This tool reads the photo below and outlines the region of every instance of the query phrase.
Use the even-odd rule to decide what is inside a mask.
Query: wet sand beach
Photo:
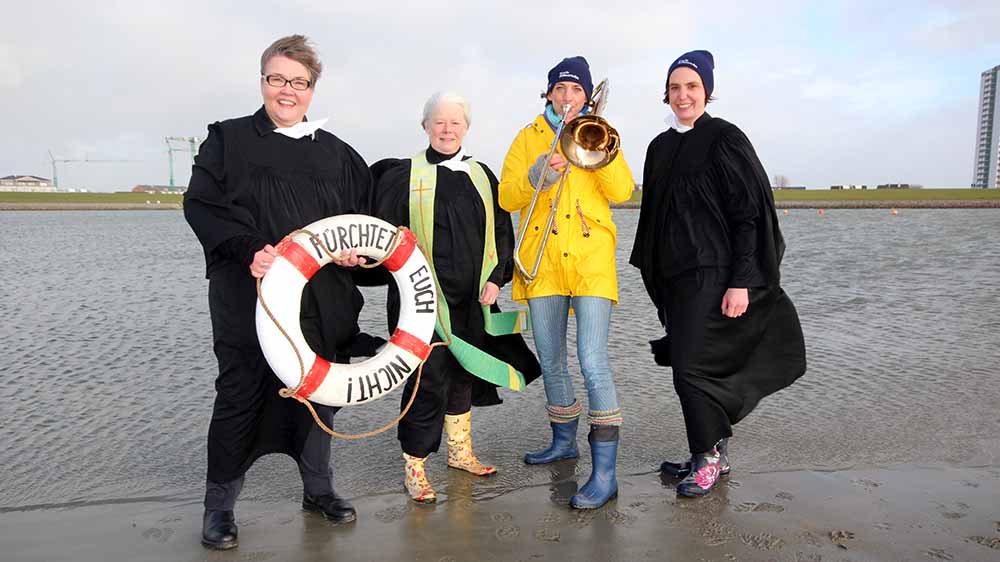
[[[121,503],[38,507],[0,514],[0,544],[18,562],[100,562],[112,560],[177,561],[368,561],[389,560],[525,562],[535,560],[651,561],[672,560],[709,561],[995,561],[1000,557],[1000,470],[995,467],[965,468],[932,468],[913,466],[862,470],[743,473],[739,470],[708,498],[700,500],[677,499],[673,489],[676,482],[653,473],[621,475],[621,497],[595,511],[573,511],[567,505],[579,479],[572,478],[575,462],[566,461],[537,469],[549,472],[552,482],[475,500],[468,493],[474,477],[455,471],[449,473],[438,505],[416,505],[397,493],[354,498],[359,520],[345,526],[333,526],[320,517],[302,512],[294,502],[240,501],[240,547],[228,552],[207,551],[199,545],[200,498],[150,498]]]
[[[216,379],[201,249],[178,212],[0,212],[0,313],[4,360],[0,365],[0,561],[181,560],[558,560],[825,561],[995,561],[1000,559],[1000,402],[998,334],[1000,330],[1000,211],[993,209],[834,210],[778,214],[787,243],[782,284],[800,310],[810,367],[801,381],[767,399],[737,427],[731,445],[733,476],[707,499],[682,502],[655,470],[661,461],[686,456],[683,422],[668,370],[654,365],[646,342],[663,334],[636,271],[626,265],[638,213],[617,209],[620,303],[613,311],[609,351],[625,415],[618,466],[621,497],[595,512],[572,512],[567,499],[591,472],[585,431],[579,432],[580,460],[539,467],[523,465],[523,452],[544,448],[548,438],[542,385],[533,383],[523,393],[503,392],[504,405],[473,410],[473,431],[477,455],[499,467],[499,475],[481,479],[447,468],[443,449],[428,461],[429,476],[444,501],[433,507],[413,505],[403,491],[402,461],[394,430],[363,441],[333,441],[335,487],[358,507],[359,521],[341,529],[300,510],[301,485],[294,461],[272,454],[252,467],[236,510],[241,532],[241,547],[228,553],[206,552],[199,543],[207,429]],[[337,414],[335,430],[353,433],[380,427],[398,413],[398,395]],[[371,334],[385,330],[384,290],[367,290],[361,326]],[[569,323],[570,350],[576,348],[573,322]],[[577,396],[586,398],[577,375]],[[514,307],[504,292],[501,306]]]

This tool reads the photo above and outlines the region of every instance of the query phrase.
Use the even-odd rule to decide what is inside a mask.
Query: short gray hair
[[[440,91],[433,94],[427,101],[424,106],[423,115],[421,122],[421,127],[426,128],[426,123],[430,118],[435,109],[442,103],[455,103],[462,107],[464,117],[467,127],[471,126],[471,107],[464,97],[456,93],[447,91]]]
[[[265,73],[265,68],[270,59],[277,56],[282,56],[302,64],[310,74],[310,86],[315,86],[322,73],[323,66],[314,47],[309,39],[302,35],[292,35],[278,39],[267,48],[262,54],[260,64],[262,77]]]

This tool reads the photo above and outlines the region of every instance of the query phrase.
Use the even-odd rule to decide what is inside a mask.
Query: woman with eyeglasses
[[[370,212],[371,177],[365,162],[350,146],[322,127],[325,120],[309,121],[305,118],[323,67],[314,50],[303,35],[294,35],[277,40],[262,54],[260,88],[264,105],[252,115],[213,123],[197,156],[184,202],[185,217],[204,248],[209,282],[208,297],[219,374],[215,382],[216,397],[208,435],[207,475],[202,543],[209,548],[226,549],[238,546],[234,507],[248,469],[262,454],[283,453],[296,459],[303,482],[303,510],[319,513],[333,522],[349,522],[357,518],[353,507],[334,492],[330,464],[330,438],[313,421],[307,409],[296,401],[278,396],[283,384],[270,369],[259,346],[255,328],[256,280],[264,276],[276,258],[275,244],[292,231],[331,215]],[[378,341],[359,333],[357,317],[364,301],[348,269],[343,267],[324,267],[313,277],[302,296],[302,328],[311,347],[321,355],[343,361],[351,355],[373,355]],[[330,427],[336,408],[315,405],[318,415]],[[362,260],[352,253],[336,263],[352,267]]]

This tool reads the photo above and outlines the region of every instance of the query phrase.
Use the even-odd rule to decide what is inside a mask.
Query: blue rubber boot
[[[552,428],[553,436],[551,445],[542,451],[525,454],[524,459],[525,464],[545,464],[567,459],[573,459],[578,457],[578,449],[576,441],[576,437],[578,426],[578,418],[572,421],[563,423],[549,422]]]
[[[600,507],[618,494],[618,483],[616,477],[616,463],[619,440],[618,428],[614,426],[608,427],[602,427],[592,426],[588,440],[590,444],[593,468],[591,476],[577,494],[572,497],[570,502],[572,507],[578,509],[595,509]]]

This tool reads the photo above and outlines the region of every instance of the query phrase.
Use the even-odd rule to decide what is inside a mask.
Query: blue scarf
[[[562,121],[562,116],[555,113],[552,103],[547,103],[543,114],[547,122],[554,132],[557,130]],[[586,105],[580,113],[582,115],[589,113],[590,107]]]

